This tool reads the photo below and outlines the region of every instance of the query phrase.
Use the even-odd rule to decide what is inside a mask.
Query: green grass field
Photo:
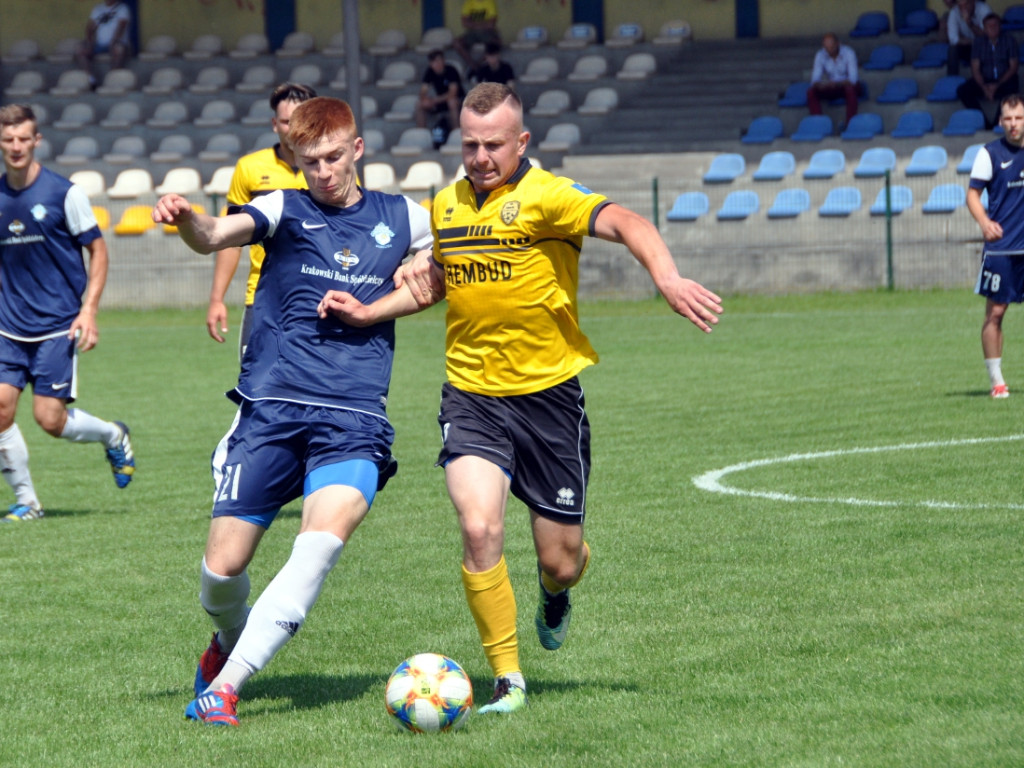
[[[0,764],[15,766],[664,766],[1018,766],[1024,764],[1021,458],[1024,451],[1024,310],[1009,312],[1005,372],[1014,397],[992,402],[978,342],[983,301],[961,291],[730,299],[720,327],[706,338],[658,302],[585,304],[584,324],[603,361],[582,375],[595,437],[588,534],[596,559],[576,594],[573,627],[562,651],[543,652],[532,631],[536,568],[523,507],[510,505],[506,553],[520,606],[521,654],[531,699],[529,710],[507,719],[472,718],[460,734],[413,738],[394,731],[383,710],[383,684],[398,661],[415,651],[443,651],[466,666],[483,701],[491,681],[460,587],[458,530],[434,459],[439,439],[435,416],[443,373],[443,318],[439,308],[401,322],[391,404],[400,470],[348,547],[302,632],[244,689],[240,729],[207,728],[182,720],[198,655],[209,641],[210,626],[197,601],[199,565],[212,496],[208,456],[233,416],[224,392],[238,373],[233,340],[220,347],[206,338],[202,312],[103,313],[100,346],[82,358],[81,408],[131,425],[140,469],[128,490],[116,490],[99,448],[52,441],[33,424],[26,400],[20,417],[46,519],[0,526],[0,625],[2,629]],[[289,555],[299,506],[290,505],[270,531],[250,571],[257,594]]]

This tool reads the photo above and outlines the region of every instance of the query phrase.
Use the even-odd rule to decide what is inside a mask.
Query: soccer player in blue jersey
[[[990,393],[993,398],[1009,397],[1009,389],[1003,377],[1001,366],[1003,346],[1003,321],[1009,304],[1024,301],[1024,153],[1020,150],[1024,144],[1024,101],[1019,94],[1011,94],[1001,101],[999,123],[1004,132],[1003,137],[987,144],[978,152],[971,171],[967,195],[968,209],[978,224],[985,241],[981,266],[975,288],[976,293],[986,298],[986,309],[981,335],[982,347],[991,387]],[[988,209],[982,204],[981,193],[988,190]]]
[[[41,138],[33,111],[29,106],[13,104],[0,108],[0,143],[5,173],[0,179],[0,472],[14,491],[16,500],[3,521],[27,521],[44,515],[29,472],[27,447],[15,419],[19,398],[27,383],[33,386],[33,418],[48,434],[74,442],[98,442],[103,445],[117,485],[122,489],[132,480],[135,464],[128,429],[122,422],[106,422],[78,408],[66,408],[78,396],[77,354],[92,349],[98,341],[97,312],[107,273],[108,252],[85,192],[67,179],[41,166],[34,154]],[[83,258],[83,249],[89,253],[88,269]]]
[[[200,577],[200,603],[212,619],[216,631],[196,670],[195,698],[186,708],[186,717],[214,725],[238,725],[237,702],[241,687],[300,629],[344,546],[397,466],[390,452],[393,436],[386,409],[395,338],[393,320],[358,328],[337,318],[329,305],[350,296],[361,302],[393,301],[393,318],[419,309],[410,291],[393,291],[393,275],[407,254],[432,245],[427,210],[407,197],[365,190],[357,185],[355,164],[365,149],[347,102],[322,96],[302,103],[292,112],[289,138],[309,190],[278,190],[257,198],[221,219],[197,213],[182,196],[164,195],[154,207],[154,221],[176,225],[184,242],[200,253],[261,242],[266,251],[254,300],[252,330],[236,388],[228,395],[240,406],[233,426],[213,458],[215,490],[212,519]],[[249,611],[247,566],[281,506],[303,495],[301,523],[291,556]]]

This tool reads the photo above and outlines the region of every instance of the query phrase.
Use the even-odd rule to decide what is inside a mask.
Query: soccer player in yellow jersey
[[[503,553],[505,508],[510,491],[529,508],[540,583],[535,625],[542,647],[554,651],[564,643],[571,613],[569,590],[581,580],[591,554],[583,536],[587,484],[590,466],[590,433],[578,373],[598,358],[579,326],[576,295],[579,256],[584,235],[624,244],[649,273],[671,308],[708,333],[722,311],[720,296],[679,275],[669,250],[652,222],[572,181],[533,167],[524,155],[530,135],[524,130],[521,99],[504,84],[482,83],[468,93],[461,113],[462,157],[467,177],[441,191],[433,201],[434,256],[417,257],[395,280],[407,283],[421,305],[429,305],[444,293],[447,299],[446,382],[443,386],[439,419],[444,443],[439,458],[461,527],[463,544],[462,579],[467,600],[495,678],[494,695],[477,713],[510,713],[526,706],[526,683],[519,664],[515,600]],[[379,318],[350,302],[333,309],[366,322]]]
[[[233,213],[257,197],[281,189],[306,189],[307,185],[286,138],[289,128],[291,115],[297,105],[318,95],[313,89],[305,85],[285,82],[274,88],[268,101],[274,113],[270,125],[281,140],[274,146],[253,152],[238,159],[227,194],[228,213]],[[208,333],[214,340],[224,343],[223,334],[228,331],[227,314],[224,298],[238,265],[242,248],[228,248],[217,252],[207,318]],[[245,306],[239,338],[239,358],[244,353],[248,340],[251,321],[251,309],[264,255],[262,245],[250,245],[250,266],[246,289]]]

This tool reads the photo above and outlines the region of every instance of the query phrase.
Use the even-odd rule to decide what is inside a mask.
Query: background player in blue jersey
[[[394,348],[394,320],[358,328],[336,318],[322,302],[328,296],[352,296],[360,302],[395,301],[393,318],[419,309],[410,291],[393,292],[393,276],[407,253],[432,245],[428,212],[409,198],[364,190],[357,185],[355,164],[365,148],[347,103],[323,96],[302,103],[292,112],[289,138],[309,190],[276,190],[243,206],[239,212],[220,218],[197,214],[185,199],[174,194],[161,198],[153,210],[154,221],[177,225],[182,240],[200,253],[260,242],[267,249],[253,305],[253,326],[237,387],[228,395],[241,405],[230,433],[214,455],[215,497],[209,535],[201,568],[200,601],[217,630],[196,671],[195,698],[186,708],[186,717],[217,725],[237,725],[238,691],[300,628],[343,548],[396,466],[389,450],[394,436],[385,412]],[[302,495],[302,520],[291,556],[249,611],[247,566],[281,506]]]
[[[980,227],[985,241],[981,267],[974,292],[987,298],[981,337],[983,352],[990,379],[992,398],[1007,398],[1009,390],[1003,378],[1001,367],[1003,344],[1003,320],[1009,304],[1024,301],[1024,154],[1020,151],[1024,142],[1024,100],[1014,93],[1001,101],[999,123],[1005,133],[1003,137],[984,146],[978,153],[971,171],[967,197],[968,208]],[[981,203],[982,190],[988,190],[988,209]]]
[[[20,104],[0,107],[0,143],[5,173],[0,179],[0,470],[17,497],[4,520],[21,521],[44,516],[30,476],[27,447],[15,419],[19,397],[27,383],[33,386],[33,416],[48,434],[74,442],[102,442],[119,488],[131,482],[135,464],[127,427],[123,423],[104,421],[78,408],[66,408],[77,396],[77,353],[93,349],[99,338],[96,316],[107,273],[107,249],[85,192],[63,177],[41,166],[34,156],[41,137],[32,108]],[[88,271],[83,258],[83,248],[89,253]]]

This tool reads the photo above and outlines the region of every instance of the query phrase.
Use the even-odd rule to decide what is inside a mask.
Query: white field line
[[[886,446],[851,448],[809,453],[801,453],[740,463],[707,472],[691,479],[695,486],[709,492],[761,498],[789,502],[844,504],[875,507],[916,506],[949,509],[980,509],[985,508],[1024,509],[1024,504],[967,504],[945,501],[926,501],[912,502],[863,499],[854,497],[840,498],[810,497],[778,492],[741,489],[727,485],[721,481],[728,475],[759,467],[804,461],[811,461],[847,455],[905,451],[1024,440],[1024,433],[1007,436],[899,444]]]

